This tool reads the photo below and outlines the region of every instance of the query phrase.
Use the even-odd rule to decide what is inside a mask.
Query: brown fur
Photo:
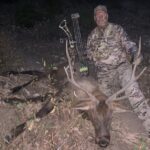
[[[109,145],[110,139],[110,128],[112,113],[112,111],[108,105],[106,104],[107,96],[100,91],[99,88],[98,84],[93,78],[87,77],[83,77],[85,78],[80,78],[76,79],[77,83],[83,88],[87,91],[93,94],[98,100],[99,101],[98,104],[93,107],[90,106],[93,104],[93,100],[87,100],[88,96],[85,92],[80,89],[76,88],[75,90],[78,97],[77,96],[78,104],[79,105],[75,106],[78,110],[83,110],[87,113],[88,117],[91,121],[95,129],[95,139],[96,143],[100,145],[101,147],[105,147]],[[81,96],[82,100],[80,100],[80,98]],[[84,99],[85,97],[85,101]],[[88,108],[89,106],[89,110]],[[86,109],[88,110],[85,110]]]
[[[73,92],[75,91],[76,96],[77,94],[76,100],[76,104],[74,108],[83,111],[87,114],[87,116],[92,123],[94,127],[95,131],[95,139],[96,143],[100,145],[101,147],[105,147],[109,145],[110,139],[110,131],[111,117],[112,111],[108,105],[106,103],[107,96],[100,91],[98,83],[92,78],[90,77],[85,77],[75,76],[75,79],[78,84],[87,91],[91,93],[99,100],[98,104],[95,105],[92,100],[88,99],[88,95],[83,91],[80,89],[73,86],[73,88],[70,88],[71,92]],[[61,69],[58,69],[57,76],[59,79],[63,79],[64,75],[64,71],[61,67]],[[63,77],[60,76],[63,75]],[[93,107],[90,106],[93,105]],[[82,100],[79,99],[81,98]]]

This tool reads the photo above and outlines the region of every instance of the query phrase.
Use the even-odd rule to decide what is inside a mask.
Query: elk
[[[74,108],[77,110],[80,110],[86,112],[90,121],[91,121],[94,127],[95,131],[95,142],[101,147],[106,147],[109,145],[110,141],[110,129],[113,111],[112,102],[115,101],[121,100],[127,98],[126,96],[120,96],[120,94],[124,92],[126,88],[127,88],[142,75],[146,68],[145,68],[140,72],[138,76],[135,76],[135,72],[137,67],[139,64],[138,63],[134,65],[132,75],[130,80],[126,86],[112,95],[113,96],[108,97],[100,91],[98,87],[100,86],[98,84],[93,78],[89,77],[80,77],[76,74],[75,73],[72,64],[68,49],[68,42],[66,39],[66,54],[68,61],[68,66],[64,68],[68,81],[75,87],[74,89],[74,93],[75,97],[77,100],[77,102]],[[139,48],[138,55],[140,54],[141,46],[140,41],[139,43]]]

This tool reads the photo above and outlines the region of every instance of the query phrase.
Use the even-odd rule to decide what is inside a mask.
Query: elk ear
[[[132,112],[132,111],[128,109],[124,106],[120,104],[117,102],[112,102],[111,107],[111,108],[113,111],[113,113],[121,113],[128,112]]]
[[[86,111],[96,108],[96,105],[97,107],[98,103],[96,103],[90,100],[81,100],[83,101],[78,101],[73,108],[77,110],[81,110]]]

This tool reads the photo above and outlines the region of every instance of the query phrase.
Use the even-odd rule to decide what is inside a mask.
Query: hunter
[[[92,30],[88,37],[87,42],[87,49],[86,54],[89,61],[93,63],[95,68],[96,68],[96,75],[100,86],[100,90],[106,94],[109,97],[112,93],[113,95],[112,90],[116,83],[115,81],[119,81],[120,87],[124,87],[130,79],[132,72],[132,63],[133,63],[137,60],[137,48],[136,44],[129,39],[126,32],[124,30],[120,25],[115,24],[108,21],[108,14],[106,6],[102,5],[98,5],[94,10],[94,22],[95,20],[97,26]],[[125,90],[126,97],[127,96],[132,107],[134,111],[143,122],[143,124],[145,128],[149,135],[150,137],[150,106],[148,105],[148,101],[143,94],[139,87],[138,83],[136,81]],[[131,64],[126,55],[130,55],[132,58],[133,56],[133,60]],[[139,58],[140,57],[142,62],[142,55],[138,57]]]

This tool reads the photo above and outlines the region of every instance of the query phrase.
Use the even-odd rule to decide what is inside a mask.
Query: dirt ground
[[[54,93],[59,90],[61,91],[59,97],[55,96],[49,96],[48,98],[54,105],[53,110],[44,117],[40,119],[35,119],[34,114],[42,107],[45,102],[27,102],[11,104],[2,101],[3,95],[1,93],[0,106],[0,149],[3,150],[101,150],[102,148],[95,144],[93,127],[90,121],[82,118],[81,114],[72,109],[73,100],[68,92],[68,87],[64,83],[64,78],[60,83],[64,85],[55,87],[51,79],[48,76],[43,79],[34,82],[28,86],[22,89],[18,95],[24,99],[28,96],[33,96],[38,95],[42,96],[48,93]],[[20,71],[29,70],[48,71],[55,66],[59,66],[66,62],[65,51],[65,43],[60,43],[59,38],[43,38],[40,33],[44,33],[45,32],[41,25],[37,26],[31,30],[18,28],[19,27],[5,27],[0,29],[0,45],[2,49],[0,63],[0,73],[13,70]],[[113,113],[113,117],[111,131],[111,141],[109,146],[104,149],[109,150],[150,150],[150,140],[147,136],[147,134],[142,125],[142,123],[133,112],[127,100],[125,100],[119,103],[120,107],[125,109],[125,112]],[[143,62],[138,69],[138,73],[146,65],[147,69],[143,75],[139,80],[139,84],[144,94],[148,98],[150,98],[150,42],[148,32],[147,35],[144,27],[141,33],[143,38],[142,51],[144,58]],[[21,75],[19,76],[12,76],[8,77],[11,81],[12,84],[8,85],[0,78],[0,89],[17,86],[33,78],[33,75]],[[4,137],[11,131],[10,130],[32,117],[28,122],[24,132],[18,136],[10,143],[6,145]],[[129,32],[132,38],[137,42],[140,34],[139,32]],[[128,26],[128,24],[124,27],[129,31],[133,30],[133,26]],[[119,15],[117,11],[113,11],[115,16]],[[140,22],[142,26],[144,24]]]
[[[5,136],[9,133],[11,129],[22,123],[35,114],[42,106],[45,102],[35,102],[19,103],[12,105],[5,103],[1,102],[0,107],[0,145],[1,150],[33,150],[37,149],[42,150],[87,150],[95,150],[102,149],[95,144],[94,136],[94,130],[92,125],[90,121],[82,118],[81,114],[76,111],[72,109],[73,100],[70,96],[68,86],[65,85],[60,87],[62,89],[59,97],[49,97],[49,100],[52,101],[55,106],[53,110],[47,115],[41,119],[35,119],[34,117],[28,122],[24,132],[14,139],[11,143],[7,144],[5,142]],[[126,110],[125,112],[115,113],[114,111],[111,130],[111,140],[110,145],[105,150],[150,150],[150,139],[146,137],[148,136],[144,129],[141,122],[134,113],[131,108],[127,100],[123,100],[118,106]],[[43,96],[46,92],[51,93],[55,93],[53,92],[61,89],[54,86],[52,81],[47,77],[45,78],[34,82],[30,85],[22,89],[20,93],[22,95],[25,97],[38,94]],[[146,71],[139,81],[140,86],[146,97],[149,97],[150,93],[150,83],[148,82],[150,77],[150,64]],[[9,77],[12,83],[11,87],[12,86],[23,83],[27,81],[34,76],[28,75],[21,75],[17,76],[13,75]],[[30,62],[25,63],[21,66],[24,70],[33,69],[44,70],[44,68],[41,64],[34,62],[33,58],[32,63]],[[55,64],[56,66],[58,61],[56,56],[51,59],[56,59],[51,62],[56,62]],[[138,68],[138,72],[142,69],[145,64],[143,64]],[[62,62],[65,62],[64,56],[59,56],[63,58],[61,58]],[[28,63],[32,64],[28,67]],[[39,64],[42,69],[39,69]],[[54,56],[55,54],[51,55]]]
[[[49,99],[55,104],[55,106],[52,111],[46,116],[41,119],[35,119],[34,117],[30,120],[25,128],[25,131],[12,141],[11,143],[7,144],[4,143],[4,139],[5,135],[9,133],[11,129],[22,123],[32,116],[40,109],[44,102],[38,102],[34,103],[30,102],[12,105],[5,103],[0,104],[1,109],[0,110],[1,117],[0,118],[0,145],[2,150],[33,150],[37,149],[42,150],[87,150],[95,150],[102,149],[95,144],[94,135],[94,129],[89,120],[83,118],[76,110],[72,109],[73,101],[70,96],[68,86],[64,86],[62,91],[59,97],[54,97]],[[113,112],[113,117],[111,131],[111,141],[109,146],[104,149],[109,150],[149,150],[150,146],[150,139],[146,137],[148,136],[144,129],[141,122],[133,112],[129,105],[127,100],[122,101],[124,102],[118,103],[120,108],[125,109],[125,112]],[[43,96],[43,92],[50,91],[54,93],[56,90],[49,79],[45,79],[34,83],[28,87],[23,89],[24,96],[26,96],[26,91],[30,91],[30,94],[33,95],[37,93]],[[150,66],[139,82],[142,84],[142,88],[144,92],[144,94],[148,96],[150,91],[149,84],[147,87],[147,81],[149,77]],[[20,79],[21,82],[21,76]]]

